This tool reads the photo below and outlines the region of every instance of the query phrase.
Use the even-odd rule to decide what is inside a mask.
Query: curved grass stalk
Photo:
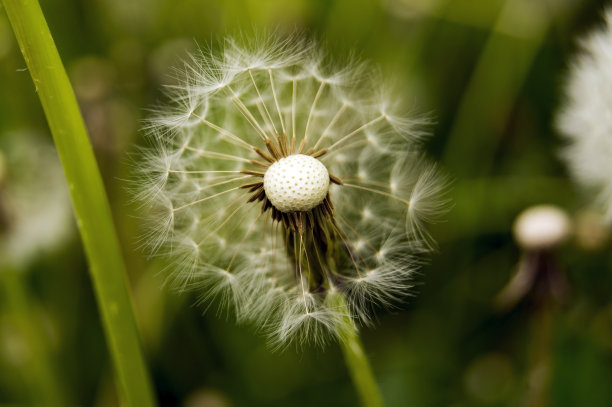
[[[64,170],[70,189],[76,219],[89,263],[89,268],[101,314],[106,337],[118,381],[118,391],[124,405],[138,407],[155,406],[150,382],[139,340],[125,269],[113,223],[110,208],[93,152],[76,99],[41,9],[37,0],[2,0],[45,112]]]

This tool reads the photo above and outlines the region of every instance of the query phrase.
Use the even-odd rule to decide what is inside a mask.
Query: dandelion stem
[[[117,377],[119,393],[124,406],[145,407],[155,405],[150,382],[139,341],[124,265],[114,227],[110,209],[93,152],[76,99],[38,1],[34,0],[2,0],[45,112],[70,189],[75,214],[89,263],[90,273],[95,290],[107,341]]]
[[[341,332],[340,345],[351,377],[364,407],[383,407],[384,405],[379,389],[362,345],[356,326],[350,317],[350,312],[343,294],[330,294],[331,300],[341,313],[345,314]]]

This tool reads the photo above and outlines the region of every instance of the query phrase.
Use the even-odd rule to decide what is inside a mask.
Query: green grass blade
[[[118,380],[118,389],[123,403],[128,406],[143,407],[155,405],[150,382],[139,341],[124,265],[114,227],[109,205],[92,149],[76,99],[41,9],[37,0],[2,0],[41,101],[68,181],[77,222],[84,245],[108,344]]]

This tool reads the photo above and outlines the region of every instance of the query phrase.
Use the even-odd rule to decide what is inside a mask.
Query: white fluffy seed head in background
[[[443,180],[435,166],[424,159],[419,145],[423,135],[421,128],[425,121],[408,117],[401,101],[384,92],[383,80],[364,64],[353,60],[335,63],[314,44],[294,37],[283,39],[261,36],[254,39],[227,39],[219,51],[205,50],[186,65],[183,85],[170,90],[171,104],[155,111],[146,129],[153,147],[146,149],[138,166],[137,197],[150,212],[149,227],[143,239],[155,252],[171,255],[174,280],[182,287],[198,290],[207,304],[216,297],[221,306],[233,309],[239,321],[250,323],[265,332],[275,345],[309,342],[321,343],[338,336],[347,317],[357,322],[369,323],[374,308],[395,306],[408,295],[412,277],[420,262],[419,256],[431,250],[434,244],[425,228],[442,210]],[[337,306],[339,295],[346,300],[348,310]]]
[[[25,269],[39,255],[58,248],[69,239],[73,231],[73,221],[70,197],[59,159],[51,141],[38,134],[26,131],[0,135],[0,270],[4,265],[10,268]]]
[[[557,118],[557,128],[568,144],[563,151],[563,157],[576,181],[595,195],[600,206],[607,214],[608,219],[612,222],[612,147],[612,69],[612,8],[605,13],[605,21],[603,25],[586,36],[580,43],[581,49],[571,62],[565,89],[565,99]]]

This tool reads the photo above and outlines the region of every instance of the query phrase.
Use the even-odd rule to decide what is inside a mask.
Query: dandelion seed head
[[[184,84],[171,89],[173,106],[158,109],[146,126],[154,147],[146,151],[138,173],[141,186],[136,194],[153,216],[149,233],[144,238],[153,250],[167,253],[175,260],[171,267],[178,287],[199,290],[204,303],[218,297],[225,308],[231,308],[238,321],[251,324],[269,336],[273,346],[311,342],[321,344],[340,336],[347,321],[370,323],[375,308],[397,305],[407,294],[416,264],[415,257],[429,250],[432,242],[425,228],[444,209],[440,199],[445,183],[438,170],[419,153],[422,121],[402,115],[402,101],[378,90],[382,81],[367,65],[353,59],[341,65],[320,51],[315,44],[292,37],[281,40],[268,35],[227,40],[220,51],[205,50],[186,66]],[[338,307],[338,298],[343,298],[349,307]]]
[[[559,110],[556,122],[557,128],[567,143],[562,152],[562,157],[568,166],[572,177],[587,190],[597,197],[598,208],[607,214],[608,222],[612,221],[612,162],[609,158],[612,154],[612,76],[610,72],[612,61],[612,9],[608,9],[604,17],[605,22],[603,26],[593,31],[580,42],[581,50],[573,59],[567,74],[564,103]]]
[[[55,249],[67,240],[73,231],[73,222],[69,192],[57,154],[49,140],[38,134],[22,130],[17,132],[0,135],[0,270],[7,266],[11,269],[25,269],[38,255]]]

